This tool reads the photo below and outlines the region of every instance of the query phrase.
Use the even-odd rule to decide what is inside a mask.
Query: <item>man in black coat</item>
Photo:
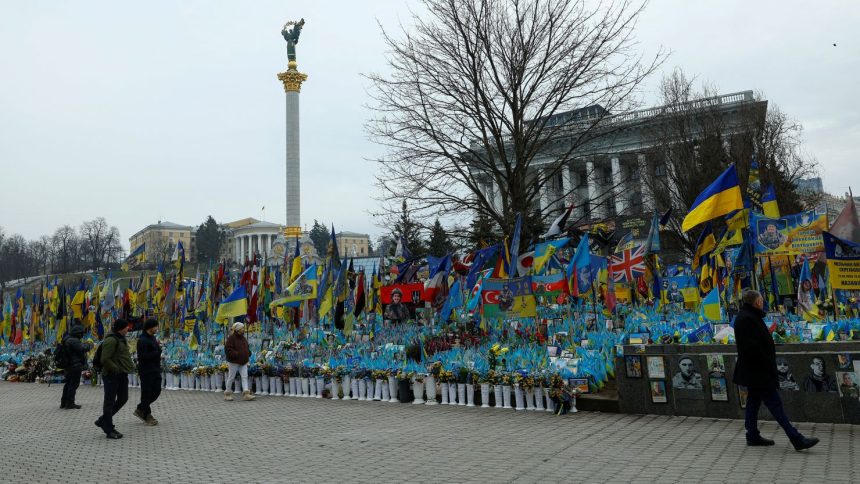
[[[67,366],[64,370],[65,383],[63,389],[60,409],[79,409],[82,407],[75,403],[76,393],[80,383],[81,374],[87,363],[87,353],[93,348],[91,343],[81,341],[85,331],[83,326],[79,324],[74,324],[63,340],[62,344],[67,356]]]
[[[762,446],[773,445],[774,441],[762,437],[757,427],[758,410],[763,402],[783,429],[796,450],[807,449],[817,444],[820,439],[804,437],[789,421],[786,415],[778,392],[779,382],[776,362],[774,342],[763,319],[766,314],[763,310],[764,301],[760,293],[748,289],[742,296],[742,306],[735,320],[734,327],[738,356],[734,373],[734,383],[748,387],[748,394],[745,412],[746,439],[749,446]]]
[[[157,425],[158,421],[152,416],[151,405],[160,396],[161,388],[161,348],[155,334],[158,330],[158,322],[154,319],[148,319],[143,326],[143,330],[137,341],[138,370],[140,379],[140,389],[141,400],[133,414],[151,426]]]

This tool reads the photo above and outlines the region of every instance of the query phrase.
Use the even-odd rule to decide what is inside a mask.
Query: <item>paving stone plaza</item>
[[[0,462],[0,482],[381,482],[858,482],[860,426],[798,423],[800,431],[820,437],[823,442],[809,451],[795,453],[774,422],[762,422],[764,436],[776,439],[775,447],[746,448],[741,421],[585,412],[559,417],[546,413],[508,410],[284,397],[260,397],[254,402],[224,402],[220,393],[166,390],[152,409],[161,424],[149,428],[131,414],[139,392],[130,388],[130,400],[114,420],[124,439],[110,441],[92,424],[100,412],[102,388],[82,387],[77,394],[82,410],[58,410],[61,385],[0,383],[0,438],[6,455]]]

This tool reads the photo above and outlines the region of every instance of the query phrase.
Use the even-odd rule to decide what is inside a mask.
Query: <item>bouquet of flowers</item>
[[[174,363],[169,365],[169,372],[172,374],[176,375],[181,373],[182,369],[181,365],[176,363]]]
[[[456,383],[457,379],[452,371],[441,369],[439,373],[437,378],[439,379],[440,383]]]
[[[229,371],[229,367],[227,363],[221,363],[218,367],[218,371],[222,373],[226,373]]]

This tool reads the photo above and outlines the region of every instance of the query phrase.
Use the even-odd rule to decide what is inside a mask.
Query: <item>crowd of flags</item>
[[[489,244],[465,256],[413,257],[403,236],[399,237],[393,260],[384,257],[370,275],[351,259],[340,258],[333,226],[327,254],[319,264],[302,257],[298,238],[293,253],[287,253],[279,264],[265,264],[266,256],[256,255],[246,260],[238,272],[227,271],[223,263],[190,277],[185,274],[185,250],[179,242],[167,268],[162,262],[153,273],[143,272],[133,280],[115,281],[109,273],[103,282],[95,275],[82,278],[74,285],[47,279],[28,294],[20,288],[13,294],[0,294],[0,343],[17,345],[60,340],[74,321],[80,321],[95,337],[102,338],[111,321],[121,317],[142,322],[147,317],[158,317],[169,329],[187,336],[191,349],[199,347],[216,328],[239,318],[252,327],[260,322],[278,319],[294,324],[315,320],[349,331],[367,314],[381,316],[391,287],[408,287],[419,295],[416,303],[432,305],[442,321],[467,317],[483,320],[489,314],[498,315],[507,291],[512,293],[525,317],[534,309],[534,289],[566,296],[556,302],[600,299],[606,311],[612,313],[620,301],[661,306],[671,304],[665,282],[677,280],[678,268],[662,268],[660,232],[671,222],[672,210],[653,214],[646,238],[636,239],[629,233],[604,255],[595,252],[588,232],[582,233],[575,244],[566,227],[573,206],[566,208],[536,244],[523,246],[521,215],[517,215],[512,232],[495,244]],[[771,305],[779,302],[772,261],[757,257],[750,245],[749,222],[751,213],[777,219],[780,215],[773,184],[762,191],[757,165],[753,163],[746,190],[742,193],[735,165],[731,165],[696,198],[680,225],[685,233],[701,225],[686,277],[696,279],[700,319],[706,321],[725,320],[724,305],[738,298],[742,288],[755,287],[771,293]],[[827,293],[827,278],[813,277],[809,261],[817,255],[809,254],[802,258],[797,284],[802,316],[812,321],[822,318],[817,304]],[[860,226],[851,200],[827,235],[842,243],[860,243]],[[129,256],[129,261],[145,261],[145,245],[138,246]],[[817,288],[817,301],[809,288]]]

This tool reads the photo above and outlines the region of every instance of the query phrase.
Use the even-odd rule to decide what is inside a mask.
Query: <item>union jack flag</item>
[[[645,257],[646,248],[644,244],[632,248],[626,249],[615,255],[610,256],[611,273],[615,282],[634,282],[639,277],[644,275],[646,270]]]

